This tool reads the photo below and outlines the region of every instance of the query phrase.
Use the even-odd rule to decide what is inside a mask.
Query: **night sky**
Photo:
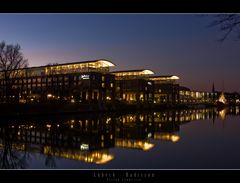
[[[49,63],[60,63],[98,59],[102,58],[110,60],[117,65],[113,70],[136,69],[150,69],[155,71],[156,75],[176,75],[180,76],[180,84],[188,87],[193,90],[211,91],[213,82],[215,82],[215,90],[236,91],[240,92],[239,80],[240,76],[240,42],[233,36],[221,44],[218,40],[222,36],[217,27],[208,27],[212,20],[212,15],[206,16],[202,16],[198,14],[1,14],[0,17],[1,26],[0,31],[0,41],[4,40],[9,44],[20,44],[25,57],[29,60],[29,65],[34,66],[45,65]]]

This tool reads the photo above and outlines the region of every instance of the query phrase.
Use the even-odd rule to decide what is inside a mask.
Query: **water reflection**
[[[38,153],[43,154],[45,158],[45,168],[60,168],[56,161],[59,158],[69,159],[88,163],[101,164],[105,164],[113,160],[116,156],[109,151],[112,148],[134,149],[142,151],[149,151],[155,147],[153,140],[177,143],[181,138],[179,135],[180,126],[191,121],[210,119],[214,120],[218,117],[223,120],[226,118],[226,115],[239,115],[239,108],[233,108],[220,111],[213,109],[180,110],[166,111],[145,112],[133,114],[97,114],[91,115],[89,114],[69,116],[48,117],[21,119],[2,119],[0,129],[0,165],[2,169],[28,168],[30,160],[34,158],[31,154]]]

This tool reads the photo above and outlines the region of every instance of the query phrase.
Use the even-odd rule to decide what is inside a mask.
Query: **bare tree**
[[[216,14],[218,15],[214,15],[214,21],[209,25],[212,26],[218,26],[221,32],[223,32],[223,36],[221,37],[219,41],[221,41],[221,42],[227,39],[230,34],[233,33],[237,34],[237,37],[239,41],[240,39],[240,14]]]
[[[6,102],[9,103],[9,96],[13,89],[13,86],[16,81],[16,78],[22,77],[25,75],[24,74],[21,69],[24,68],[26,68],[28,64],[28,60],[24,58],[22,51],[21,53],[21,48],[19,44],[13,45],[9,44],[8,46],[3,40],[0,44],[0,70],[1,78],[4,82],[4,87],[6,99]]]

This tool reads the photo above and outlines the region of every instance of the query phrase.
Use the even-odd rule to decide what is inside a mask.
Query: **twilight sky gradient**
[[[1,24],[0,33],[0,41],[4,40],[9,44],[14,44],[19,43],[26,58],[28,58],[30,66],[34,66],[45,65],[52,62],[57,63],[80,61],[103,58],[110,60],[118,66],[112,70],[135,69],[140,69],[144,68],[154,70],[157,75],[166,75],[171,74],[180,76],[181,79],[179,83],[194,90],[211,91],[213,81],[217,90],[222,90],[224,85],[224,91],[240,91],[239,81],[240,77],[240,41],[236,41],[234,36],[222,43],[216,41],[222,36],[217,27],[207,28],[212,20],[212,16],[202,16],[195,14],[0,14],[0,20]]]

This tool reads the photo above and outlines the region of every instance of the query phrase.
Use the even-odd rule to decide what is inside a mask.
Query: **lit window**
[[[111,82],[110,87],[113,88],[114,84],[112,83]]]
[[[104,88],[105,87],[105,83],[102,83],[102,87]]]
[[[102,77],[102,81],[105,81],[105,77],[103,75]]]

